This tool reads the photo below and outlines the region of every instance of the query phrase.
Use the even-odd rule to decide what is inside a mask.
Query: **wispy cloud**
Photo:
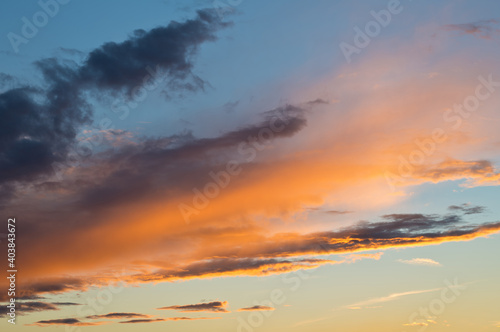
[[[395,293],[385,296],[376,298],[372,298],[364,301],[359,302],[344,306],[339,308],[333,310],[348,309],[360,309],[364,307],[371,306],[375,304],[388,302],[397,300],[403,297],[420,294],[433,292],[441,290],[443,288],[434,288],[432,289],[411,291],[399,293]]]
[[[143,314],[135,313],[119,313],[115,312],[113,313],[106,314],[100,315],[94,315],[88,316],[85,318],[92,319],[113,319],[132,318],[149,318],[152,316]]]
[[[220,317],[172,317],[168,318],[162,318],[142,319],[136,319],[124,321],[118,323],[125,324],[148,323],[156,322],[169,321],[186,321],[201,320],[205,320],[220,319]]]
[[[83,322],[78,319],[74,318],[66,318],[64,319],[42,320],[36,322],[31,324],[26,324],[29,326],[44,326],[59,325],[80,326],[94,326],[106,324],[106,322]]]
[[[20,302],[16,303],[16,314],[22,315],[28,313],[46,311],[50,311],[59,310],[61,306],[67,306],[80,305],[79,303],[69,302],[47,302],[33,301],[31,302]],[[6,315],[9,311],[5,304],[0,305],[0,316]]]
[[[474,214],[480,214],[486,211],[486,207],[482,206],[473,206],[467,203],[464,203],[460,205],[452,205],[448,207],[449,210],[454,211],[458,211],[462,212],[467,215]]]
[[[259,305],[255,305],[251,307],[249,307],[241,308],[236,311],[270,311],[275,310],[275,308],[267,306]]]
[[[226,313],[230,312],[226,308],[228,301],[212,301],[214,302],[201,303],[186,305],[177,305],[158,308],[156,309],[161,310],[177,310],[181,312],[217,312]]]
[[[484,20],[470,23],[458,24],[451,24],[441,27],[445,30],[450,31],[457,31],[463,35],[473,35],[480,38],[487,39],[491,39],[493,35],[500,33],[499,25],[499,21],[495,19],[488,20]]]
[[[154,319],[155,318],[151,319],[136,319],[124,321],[119,322],[119,323],[123,324],[127,324],[144,323],[148,323],[165,321],[167,319],[162,318],[158,318]]]
[[[416,258],[408,260],[400,259],[397,261],[405,264],[416,265],[435,266],[442,266],[442,264],[434,260],[427,258]]]

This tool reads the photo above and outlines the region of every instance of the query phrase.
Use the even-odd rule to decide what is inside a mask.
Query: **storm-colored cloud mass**
[[[193,55],[201,43],[217,39],[215,33],[229,24],[221,21],[213,10],[198,10],[196,18],[181,23],[173,22],[164,27],[158,27],[149,31],[137,30],[125,41],[120,43],[109,42],[90,52],[82,64],[64,62],[56,58],[50,58],[37,61],[36,66],[43,76],[42,86],[24,85],[0,93],[0,116],[3,120],[0,129],[0,184],[31,181],[54,173],[54,163],[64,163],[75,142],[75,137],[80,126],[91,123],[92,117],[92,108],[84,96],[85,92],[96,91],[102,94],[109,93],[113,94],[122,93],[130,97],[145,85],[150,84],[160,77],[164,77],[170,90],[194,90],[203,86],[203,81],[191,73]],[[10,76],[2,74],[1,81],[11,81]]]

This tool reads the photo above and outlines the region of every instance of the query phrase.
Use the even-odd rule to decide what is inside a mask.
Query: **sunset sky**
[[[7,0],[0,5],[0,201],[4,226],[0,231],[3,274],[7,275],[7,218],[16,218],[16,325],[8,323],[8,278],[0,280],[1,331],[216,331],[231,332],[329,331],[440,332],[498,331],[500,327],[500,203],[500,1],[390,1],[108,0],[57,0],[23,1]]]

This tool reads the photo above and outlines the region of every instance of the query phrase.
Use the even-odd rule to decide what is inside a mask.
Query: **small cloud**
[[[353,213],[353,211],[339,210],[329,210],[325,211],[325,213],[335,215],[339,215]]]
[[[30,302],[20,302],[16,304],[17,314],[22,315],[28,313],[46,311],[50,311],[59,310],[59,307],[62,306],[81,305],[79,303],[67,302],[56,302],[52,303],[48,302],[32,301]],[[0,308],[0,316],[5,316],[8,312],[7,307],[3,305]]]
[[[255,306],[238,309],[237,311],[270,311],[275,310],[275,308],[267,306],[259,305],[255,305]]]
[[[435,266],[442,266],[442,264],[438,262],[428,258],[413,258],[415,259],[406,260],[400,259],[397,261],[405,264],[416,265]]]
[[[316,99],[311,101],[306,102],[308,103],[306,104],[311,105],[326,104],[329,104],[329,102],[323,99],[319,98]]]
[[[150,318],[151,316],[143,314],[133,313],[119,313],[116,312],[107,314],[99,315],[94,315],[88,316],[85,318],[92,319],[101,319],[105,318],[109,319],[130,318]]]
[[[233,113],[239,104],[239,101],[236,101],[232,102],[228,102],[223,105],[222,108],[225,113]]]
[[[462,212],[467,215],[484,213],[486,209],[486,207],[482,206],[472,206],[467,203],[463,203],[465,204],[457,205],[452,205],[448,207],[449,210],[454,211],[458,211]]]
[[[422,290],[410,291],[406,292],[389,294],[388,296],[384,296],[377,298],[373,298],[363,301],[348,305],[335,309],[334,310],[348,309],[353,310],[357,310],[362,308],[373,307],[374,304],[383,303],[391,301],[397,300],[402,297],[419,294],[438,291],[442,288],[436,288],[434,289]]]
[[[40,326],[59,325],[80,326],[93,326],[102,325],[106,323],[107,322],[93,322],[95,323],[87,322],[82,322],[79,320],[75,318],[66,318],[64,319],[42,320],[34,323],[32,324],[27,324],[27,326]]]
[[[171,317],[164,320],[174,321],[185,320],[208,320],[215,319],[219,319],[222,317],[194,317],[196,318],[190,317]]]
[[[193,304],[189,305],[177,305],[165,307],[158,308],[158,310],[177,310],[181,312],[221,312],[225,313],[230,312],[226,308],[228,301],[213,301],[213,302]]]
[[[484,20],[470,23],[460,24],[452,24],[443,26],[442,28],[447,31],[456,31],[463,35],[472,35],[484,39],[491,39],[494,34],[500,33],[500,29],[498,27],[499,21],[493,19],[488,20]]]
[[[137,323],[148,323],[155,322],[164,321],[167,319],[161,318],[158,318],[154,319],[137,319],[125,321],[118,322],[122,324]]]

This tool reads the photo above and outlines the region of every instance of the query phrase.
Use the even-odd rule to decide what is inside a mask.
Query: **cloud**
[[[498,232],[498,221],[485,219],[474,224],[465,219],[467,215],[451,211],[451,216],[417,214],[391,215],[361,224],[354,218],[342,229],[300,219],[305,207],[339,206],[354,211],[384,207],[385,211],[404,198],[391,195],[383,178],[384,171],[396,163],[400,154],[407,156],[415,149],[414,137],[445,125],[434,110],[445,109],[474,91],[478,70],[491,69],[482,67],[456,72],[456,64],[446,59],[454,71],[434,65],[424,71],[419,68],[403,66],[403,59],[429,60],[423,54],[398,51],[370,62],[361,68],[350,66],[348,75],[311,88],[315,92],[298,100],[316,100],[318,91],[336,90],[334,94],[322,97],[329,101],[343,95],[341,103],[320,106],[326,112],[312,112],[312,105],[291,105],[278,108],[266,116],[276,116],[280,109],[290,109],[283,118],[291,120],[274,124],[286,126],[267,144],[254,139],[271,126],[269,119],[230,126],[226,133],[198,139],[188,132],[162,137],[136,138],[133,143],[96,153],[82,165],[71,165],[64,170],[63,180],[37,178],[9,203],[9,215],[17,215],[23,221],[20,225],[19,251],[25,258],[23,271],[25,283],[21,285],[27,296],[88,289],[117,280],[102,273],[123,264],[128,273],[122,278],[128,284],[243,275],[262,276],[338,263],[332,259],[312,260],[310,255],[350,254],[355,252],[468,240]],[[470,155],[478,146],[467,149],[467,141],[456,144],[450,132],[449,138],[424,165],[410,176],[417,183],[453,180],[471,180],[473,186],[486,179],[493,184],[497,173],[491,162],[478,160],[439,163],[443,150],[452,155]],[[220,174],[230,160],[239,160],[244,174],[230,178],[230,183],[208,199],[205,207],[198,209],[188,227],[179,212],[178,205],[204,201],[194,194],[215,181],[209,174]],[[80,65],[46,61],[39,64],[48,79],[46,87],[57,86],[51,99],[55,104],[64,100],[58,97],[66,83],[81,80]],[[122,85],[117,87],[115,78],[95,80],[103,92],[127,95],[136,78],[132,70]],[[89,77],[76,86],[87,93],[92,91]],[[112,52],[103,47],[96,53],[108,60]],[[441,72],[440,76],[430,81],[422,72]],[[86,277],[57,278],[62,275],[77,275],[91,271]],[[478,131],[482,128],[469,121],[468,129]],[[374,82],[383,81],[376,93],[372,93]],[[88,65],[99,72],[101,67],[97,62]],[[141,34],[130,37],[138,46]],[[253,147],[254,143],[262,145],[261,151]],[[240,143],[246,153],[238,153]],[[485,109],[481,116],[491,115]],[[43,258],[50,257],[50,264]]]
[[[275,310],[275,308],[267,306],[259,305],[255,305],[251,307],[249,307],[241,308],[236,311],[270,311]]]
[[[484,20],[471,23],[459,24],[452,24],[443,26],[442,28],[447,31],[457,31],[463,35],[469,34],[480,38],[487,39],[492,39],[493,35],[498,34],[500,30],[498,27],[499,21],[494,19]]]
[[[308,102],[306,103],[310,105],[325,104],[329,104],[329,102],[323,99],[319,98],[316,99]]]
[[[482,206],[472,206],[468,203],[464,203],[460,205],[452,205],[448,207],[449,210],[454,211],[458,211],[462,212],[467,215],[474,214],[480,214],[486,211],[486,207]]]
[[[361,309],[362,307],[371,306],[374,304],[383,303],[400,299],[400,298],[412,295],[416,295],[425,293],[434,292],[441,290],[443,288],[432,288],[434,289],[419,290],[396,293],[390,294],[390,295],[377,298],[374,298],[348,305],[341,308],[354,309]]]
[[[153,79],[148,71],[165,78],[165,83],[171,91],[178,90],[195,90],[203,87],[204,82],[190,72],[193,66],[192,59],[200,44],[217,39],[214,33],[230,24],[221,21],[213,10],[199,10],[196,17],[181,23],[173,22],[164,27],[158,27],[149,31],[137,30],[126,40],[120,43],[108,42],[90,52],[83,63],[79,65],[73,62],[65,62],[55,58],[44,59],[36,62],[37,69],[41,71],[44,81],[43,87],[21,86],[0,93],[0,117],[4,120],[0,126],[0,184],[12,182],[25,182],[53,174],[53,163],[63,163],[67,160],[68,154],[75,145],[75,139],[79,126],[91,123],[92,107],[83,95],[91,90],[102,94],[123,94],[131,98],[136,89],[141,88]],[[8,75],[2,74],[0,81],[6,82],[11,80]]]
[[[169,317],[171,318],[167,318],[164,320],[174,321],[191,320],[206,320],[217,319],[221,319],[221,317]]]
[[[0,72],[0,89],[4,87],[5,86],[12,84],[16,82],[15,78],[11,75]]]
[[[113,282],[122,281],[127,284],[184,280],[196,278],[209,278],[229,276],[263,276],[289,272],[301,269],[312,269],[327,264],[351,263],[361,259],[380,259],[381,252],[373,254],[358,252],[393,248],[437,244],[449,241],[460,241],[473,239],[500,231],[500,221],[475,225],[465,221],[462,215],[389,214],[381,217],[381,221],[373,222],[362,221],[350,226],[327,232],[319,232],[306,234],[288,233],[267,236],[248,237],[243,247],[237,238],[225,244],[221,243],[217,246],[201,246],[199,252],[191,252],[189,256],[197,261],[187,264],[178,264],[171,266],[167,263],[160,262],[150,263],[150,269],[146,268],[148,263],[144,262],[137,266],[143,266],[143,272],[123,275],[111,278],[62,278],[29,284],[21,290],[24,295],[38,295],[48,293],[56,293],[71,290],[85,290],[94,285],[105,285]],[[227,312],[224,302],[217,301],[192,305],[163,307],[162,309],[194,311],[204,308],[209,311]],[[331,254],[352,254],[340,260],[299,258],[306,255],[329,255]],[[211,237],[210,232],[201,230],[200,234]],[[164,268],[153,268],[162,264],[166,264]],[[189,238],[195,235],[190,233]]]
[[[398,262],[405,263],[403,264],[417,265],[436,266],[442,266],[441,263],[438,262],[428,258],[416,258],[408,260],[399,259]]]
[[[148,323],[164,321],[167,319],[161,318],[158,318],[154,319],[137,319],[125,321],[118,322],[122,324],[126,324],[133,323],[131,324],[138,323]]]
[[[113,312],[115,313],[111,313],[100,315],[96,315],[88,316],[85,318],[92,319],[112,319],[131,318],[149,318],[152,316],[143,314],[135,313],[121,313]]]
[[[79,303],[69,302],[45,302],[34,301],[30,302],[16,302],[16,313],[20,315],[25,315],[23,314],[29,313],[45,311],[50,311],[59,310],[61,306],[67,306],[80,305]],[[5,304],[0,305],[0,316],[5,316],[9,311]]]
[[[227,305],[227,301],[214,301],[212,302],[202,303],[187,305],[177,305],[165,307],[157,308],[159,310],[177,310],[181,312],[217,312],[228,313],[229,311],[225,308]]]
[[[67,318],[63,319],[43,320],[41,320],[31,324],[27,324],[27,326],[42,326],[40,327],[55,325],[81,326],[94,326],[106,324],[106,322],[82,322],[79,320],[75,318]]]
[[[448,159],[436,164],[425,165],[414,168],[410,177],[402,178],[402,184],[416,184],[424,182],[431,182],[436,183],[445,181],[467,179],[461,186],[469,188],[480,186],[495,186],[500,184],[500,173],[491,162],[486,160],[468,161],[459,160],[448,158]]]
[[[325,213],[335,215],[339,215],[353,213],[352,211],[338,210],[329,210],[325,211]]]
[[[118,322],[123,324],[146,323],[156,322],[165,321],[184,321],[199,320],[203,320],[220,319],[220,317],[169,317],[171,318],[166,318],[146,319],[137,319]]]
[[[233,113],[237,107],[239,105],[240,101],[235,101],[233,102],[228,102],[224,104],[222,108],[225,113]]]
[[[135,30],[129,39],[121,43],[109,42],[90,52],[85,62],[79,70],[79,82],[92,89],[125,90],[127,94],[131,95],[134,88],[143,86],[145,78],[145,68],[158,68],[167,74],[171,81],[171,86],[178,86],[179,80],[183,80],[191,74],[192,65],[190,58],[202,43],[216,39],[215,33],[219,30],[230,25],[220,20],[215,11],[206,9],[197,11],[197,16],[182,23],[172,21],[168,26],[155,28],[149,31],[141,30]],[[184,83],[183,89],[196,89],[198,84],[204,84],[199,80],[195,80],[195,83]]]

